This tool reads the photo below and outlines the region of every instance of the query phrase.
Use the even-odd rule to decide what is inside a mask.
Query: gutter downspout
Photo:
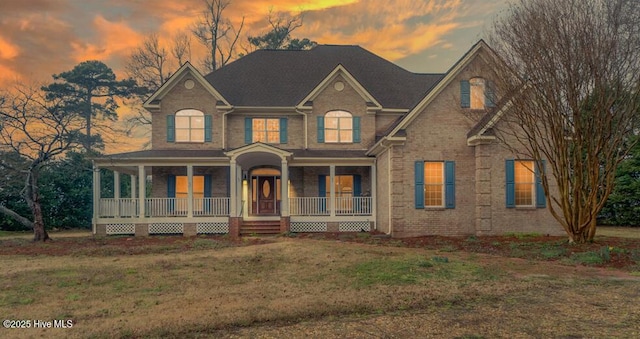
[[[303,115],[304,135],[304,148],[305,150],[308,149],[308,123],[307,125],[308,120],[307,113],[301,111],[297,108],[296,107],[295,112],[300,114]]]
[[[392,215],[392,193],[391,176],[392,158],[391,154],[393,149],[392,147],[388,147],[387,149],[388,153],[388,159],[387,178],[388,190],[387,188],[388,196],[388,204],[389,232],[388,234],[392,236],[393,232]]]

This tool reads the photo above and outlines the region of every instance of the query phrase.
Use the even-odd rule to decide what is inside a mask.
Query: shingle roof
[[[243,57],[204,77],[234,106],[266,106],[291,107],[296,105],[339,65],[344,66],[362,86],[385,108],[412,108],[445,74],[422,74],[410,72],[358,46],[346,45],[319,45],[310,50],[302,51],[274,50],[259,50]]]

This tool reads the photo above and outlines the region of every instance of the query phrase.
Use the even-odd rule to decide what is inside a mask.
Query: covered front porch
[[[147,154],[125,154],[94,160],[94,205],[93,232],[98,235],[207,234],[224,234],[239,235],[247,225],[271,224],[270,233],[301,232],[372,231],[375,227],[375,169],[372,159],[306,157],[263,144],[254,144],[235,150],[203,157],[183,156],[173,153],[158,157],[158,151],[143,151]],[[114,173],[112,182],[103,176],[105,169]]]

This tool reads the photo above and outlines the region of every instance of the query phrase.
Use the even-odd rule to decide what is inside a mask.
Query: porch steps
[[[243,222],[240,228],[240,235],[263,234],[276,234],[280,233],[280,220],[271,220],[269,221],[243,221]]]

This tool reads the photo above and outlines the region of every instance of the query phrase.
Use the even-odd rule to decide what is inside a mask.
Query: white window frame
[[[205,137],[205,117],[203,112],[195,109],[184,109],[175,113],[175,142],[180,143],[204,143]],[[194,131],[200,131],[201,137],[195,135]],[[182,135],[181,131],[186,131],[186,138]],[[198,125],[198,117],[202,123]],[[186,127],[182,126],[186,121]]]
[[[535,164],[533,160],[514,160],[514,203],[516,207],[520,207],[527,208],[536,207],[536,187]],[[519,187],[529,186],[531,191],[530,198],[532,203],[528,204],[519,204],[519,199],[521,203],[521,201],[526,197],[519,196]],[[529,179],[525,180],[520,180],[519,171],[525,171],[530,172],[524,174],[530,174]]]
[[[446,203],[445,190],[445,161],[424,161],[424,179],[423,177],[424,183],[424,204],[425,208],[444,208]],[[428,171],[427,170],[427,164],[440,164],[441,183],[437,184],[429,184],[427,178]],[[427,187],[434,187],[439,185],[441,188],[441,193],[440,197],[441,203],[436,205],[437,204],[428,204],[429,196],[427,191]]]
[[[279,118],[252,118],[252,142],[261,142],[265,143],[274,144],[280,143],[280,133],[281,127]],[[277,128],[274,130],[269,130],[269,121],[275,122]],[[264,129],[257,129],[256,123],[261,121],[263,123]],[[274,141],[269,141],[270,136],[275,136]],[[260,137],[264,135],[264,138]]]
[[[326,113],[324,117],[324,133],[325,143],[353,143],[353,115],[347,111],[339,110],[334,110]],[[343,132],[348,132],[346,135],[348,135],[347,140],[343,140],[341,136]],[[345,123],[346,119],[348,119],[350,124],[350,128],[347,128],[341,121]],[[335,131],[335,138],[331,137],[331,131]],[[336,128],[331,128],[332,124],[336,126]],[[335,124],[330,123],[330,121],[334,121],[335,119]]]

